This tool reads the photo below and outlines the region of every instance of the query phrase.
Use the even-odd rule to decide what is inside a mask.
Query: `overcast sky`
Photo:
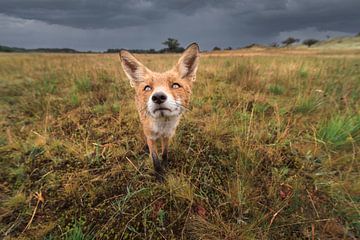
[[[211,50],[214,46],[225,47],[240,47],[254,42],[266,44],[280,41],[289,36],[297,37],[301,39],[312,38],[324,39],[327,35],[332,36],[351,35],[360,32],[360,0],[221,0],[84,0],[0,0],[0,45],[34,48],[43,47],[67,47],[82,50],[105,50],[109,48],[147,49],[152,48],[159,49],[163,47],[161,43],[169,37],[178,39],[183,46],[194,41],[198,42],[203,50]]]

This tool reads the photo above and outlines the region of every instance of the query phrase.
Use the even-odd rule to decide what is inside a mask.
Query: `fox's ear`
[[[120,53],[119,52],[122,67],[126,75],[129,79],[130,80],[130,84],[133,88],[136,84],[136,83],[141,82],[144,80],[145,75],[149,73],[151,71],[148,69],[139,61],[129,52],[125,50],[121,50]]]
[[[198,65],[200,52],[199,47],[197,43],[192,43],[187,47],[178,61],[176,68],[181,78],[185,78],[195,82],[196,79],[196,73]]]

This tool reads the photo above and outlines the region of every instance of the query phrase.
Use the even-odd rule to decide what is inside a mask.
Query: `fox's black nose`
[[[152,100],[153,102],[157,104],[160,104],[165,102],[167,98],[166,94],[162,92],[158,92],[154,94],[153,93]]]

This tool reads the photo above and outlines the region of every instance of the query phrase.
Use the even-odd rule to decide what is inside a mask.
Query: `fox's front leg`
[[[162,148],[162,160],[163,166],[167,166],[168,164],[168,150],[169,142],[169,138],[165,137],[164,136],[161,140]]]
[[[149,138],[147,138],[147,144],[149,149],[150,155],[152,159],[155,172],[155,176],[158,181],[163,181],[163,177],[164,173],[162,168],[160,160],[159,160],[157,152],[156,141]]]

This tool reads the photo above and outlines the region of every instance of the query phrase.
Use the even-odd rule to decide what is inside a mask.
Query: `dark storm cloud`
[[[40,20],[52,24],[57,24],[81,28],[119,28],[125,26],[129,26],[149,24],[158,21],[167,20],[171,21],[171,16],[175,14],[181,14],[185,17],[194,14],[199,11],[205,11],[211,8],[222,10],[228,13],[230,21],[243,21],[243,23],[252,24],[259,27],[263,30],[271,28],[276,31],[292,29],[306,26],[317,25],[326,28],[353,30],[354,26],[359,25],[359,18],[360,1],[358,0],[281,0],[242,0],[238,1],[232,0],[225,1],[205,0],[125,0],[120,1],[116,0],[98,1],[100,0],[81,0],[77,1],[69,0],[3,0],[0,7],[0,12],[7,15],[27,19],[31,19]],[[253,27],[254,33],[258,30]]]
[[[265,11],[250,14],[246,16],[237,16],[250,26],[249,31],[261,33],[266,35],[272,32],[279,33],[277,32],[299,29],[309,27],[315,27],[319,30],[325,30],[351,32],[358,31],[360,24],[360,16],[359,12],[360,6],[360,1],[352,0],[337,1],[325,0],[312,1],[304,0],[302,1],[288,1],[287,7],[281,10]]]
[[[199,1],[183,0],[177,1],[155,0],[151,1],[141,0],[124,0],[120,1],[114,0],[110,1],[88,0],[77,1],[65,0],[4,0],[0,7],[0,12],[7,15],[27,19],[31,19],[40,20],[52,24],[57,24],[81,28],[117,28],[127,26],[150,24],[155,21],[166,19],[170,15],[178,13],[186,15],[190,15],[199,9],[208,5],[206,1]]]
[[[309,35],[312,31],[317,36],[322,36],[330,32],[337,34],[358,32],[360,24],[360,0],[226,0],[222,1],[212,0],[112,0],[1,0],[0,13],[2,32],[0,36],[0,41],[11,42],[12,35],[17,37],[12,40],[21,44],[26,41],[18,38],[22,36],[19,30],[26,30],[30,33],[37,32],[33,36],[34,43],[46,42],[50,45],[55,42],[59,45],[62,41],[67,44],[71,42],[73,47],[77,44],[83,48],[86,43],[89,47],[97,49],[107,47],[113,47],[121,43],[124,47],[139,48],[161,47],[161,39],[168,37],[177,37],[181,42],[200,41],[205,48],[209,48],[214,45],[237,47],[252,42],[269,43],[284,35],[296,31],[299,35],[303,31]],[[63,37],[54,39],[54,35]],[[24,20],[20,24],[17,20]]]

